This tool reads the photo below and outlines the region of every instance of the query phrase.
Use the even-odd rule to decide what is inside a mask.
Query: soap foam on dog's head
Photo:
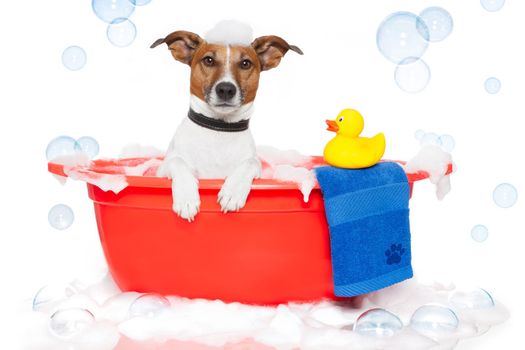
[[[253,30],[248,24],[234,20],[226,20],[219,22],[205,34],[205,39],[208,43],[225,45],[240,46],[250,46],[253,40]]]

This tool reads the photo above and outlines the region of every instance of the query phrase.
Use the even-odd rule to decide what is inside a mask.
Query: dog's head
[[[278,66],[282,57],[290,50],[303,55],[302,51],[297,47],[289,44],[283,39],[277,36],[265,36],[257,38],[249,46],[216,44],[207,42],[196,34],[185,31],[176,31],[163,38],[153,42],[151,49],[165,42],[172,54],[176,60],[189,65],[191,69],[191,78],[190,91],[192,95],[205,102],[217,115],[226,115],[235,113],[243,106],[253,102],[256,95],[261,71],[269,70]]]

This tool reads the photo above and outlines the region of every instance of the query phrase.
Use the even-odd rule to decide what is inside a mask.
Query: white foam
[[[261,161],[264,161],[272,167],[279,165],[283,165],[302,166],[308,163],[312,160],[312,157],[304,155],[295,150],[281,150],[271,146],[257,146],[257,155]]]
[[[106,174],[88,171],[92,162],[86,154],[81,152],[57,158],[52,162],[64,165],[64,173],[70,178],[74,180],[80,180],[94,185],[105,191],[111,191],[117,194],[128,186],[126,176],[141,176],[145,175],[147,171],[160,166],[163,161],[158,157],[162,157],[164,152],[150,146],[142,146],[138,144],[130,144],[123,149],[121,153],[121,158],[142,158],[146,159],[142,163],[138,162],[132,166],[122,166],[123,174]],[[54,176],[62,184],[66,183],[66,178],[61,176]]]
[[[147,158],[160,157],[164,156],[165,152],[155,147],[151,146],[147,146],[136,143],[132,143],[125,146],[121,151],[118,158]]]
[[[84,152],[75,152],[74,154],[57,157],[51,162],[63,165],[63,170],[67,177],[76,180],[80,180],[97,186],[105,191],[113,191],[114,193],[118,193],[128,186],[125,176],[121,175],[114,175],[94,173],[87,171],[92,164],[90,157]],[[58,181],[63,184],[66,182],[66,178],[61,176],[54,176]]]
[[[130,144],[121,151],[121,158],[151,158],[132,166],[122,166],[123,174],[106,174],[88,171],[92,162],[87,154],[80,152],[70,155],[59,157],[53,160],[53,162],[64,166],[64,172],[70,179],[84,181],[98,187],[104,191],[111,191],[117,194],[128,186],[126,175],[131,176],[143,176],[148,170],[158,167],[162,162],[161,158],[165,153],[152,146],[143,146],[139,144]],[[66,178],[61,176],[54,176],[62,184],[66,183]]]
[[[55,158],[50,162],[63,165],[63,170],[66,175],[73,169],[79,167],[85,167],[85,168],[89,167],[92,163],[91,159],[86,153],[77,151],[72,154],[61,156]],[[53,177],[63,186],[67,181],[67,177],[54,174],[53,173]]]
[[[312,190],[317,184],[316,177],[314,171],[303,167],[297,167],[289,165],[277,165],[273,170],[272,178],[278,180],[285,182],[292,182],[298,185],[299,189],[303,195],[303,199],[306,204],[309,200],[309,197]]]
[[[82,152],[75,152],[75,153],[57,157],[52,160],[51,162],[56,164],[60,164],[64,166],[64,169],[76,167],[78,166],[89,167],[92,162],[90,158],[86,153]]]
[[[311,191],[317,185],[317,181],[314,170],[304,167],[312,161],[312,157],[300,154],[297,150],[282,150],[269,146],[257,146],[257,155],[261,161],[265,163],[261,177],[264,179],[274,179],[285,182],[291,182],[296,184],[303,195],[304,202],[308,202]]]
[[[65,185],[67,182],[67,177],[59,175],[53,174],[52,175],[61,185]]]
[[[205,40],[210,43],[225,45],[249,46],[253,40],[253,30],[248,24],[234,20],[226,20],[219,22],[210,30],[205,35]]]
[[[131,176],[141,176],[145,174],[150,168],[154,167],[158,167],[162,164],[162,160],[157,158],[152,158],[140,164],[133,166],[124,166],[124,171],[126,175]]]
[[[171,306],[154,317],[130,317],[128,313],[129,307],[140,293],[119,293],[111,278],[106,278],[101,283],[78,290],[78,294],[69,297],[45,312],[27,312],[21,321],[28,335],[24,339],[26,349],[111,349],[118,341],[119,333],[136,342],[148,341],[161,342],[169,340],[190,341],[210,346],[222,347],[228,344],[239,343],[248,338],[254,339],[258,343],[278,349],[325,350],[364,350],[382,348],[402,350],[453,349],[458,340],[483,334],[492,326],[504,322],[509,316],[508,311],[498,302],[495,307],[475,310],[454,309],[448,301],[455,289],[438,285],[430,286],[422,285],[413,279],[347,302],[322,301],[300,304],[292,303],[275,307],[257,306],[234,303],[168,296]],[[433,340],[417,333],[408,326],[411,315],[418,307],[430,303],[436,303],[452,308],[458,315],[461,327],[447,337]],[[402,331],[390,338],[385,339],[364,337],[352,331],[354,323],[361,313],[377,307],[386,309],[400,317],[405,326]],[[68,307],[86,308],[95,315],[95,324],[69,341],[55,338],[47,329],[50,315],[56,310]]]
[[[106,192],[111,191],[117,194],[128,186],[125,175],[105,174],[95,173],[87,171],[82,168],[74,168],[67,171],[66,173],[68,177],[74,180],[78,180],[83,181],[96,186]]]
[[[449,164],[453,164],[451,155],[438,146],[434,145],[425,145],[420,149],[419,153],[407,162],[404,167],[405,172],[410,173],[416,173],[419,171],[423,171],[429,173],[429,180],[436,185],[436,194],[438,199],[442,200],[446,194],[450,192],[451,187],[449,175],[446,175]]]

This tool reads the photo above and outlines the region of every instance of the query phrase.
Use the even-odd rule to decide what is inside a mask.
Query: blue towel
[[[370,168],[354,170],[337,168],[329,166],[316,168],[316,173],[324,198],[325,210],[330,232],[332,263],[335,295],[348,297],[372,292],[412,277],[408,202],[409,198],[409,184],[404,170],[397,163],[383,162]]]

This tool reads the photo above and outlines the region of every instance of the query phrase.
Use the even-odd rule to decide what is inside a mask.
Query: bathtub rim
[[[115,167],[119,167],[122,162],[145,161],[152,159],[151,157],[141,158],[136,157],[134,158],[112,159],[101,159],[93,160],[90,166],[82,166],[78,167],[86,174],[95,176],[99,175],[120,176],[124,176],[128,186],[132,187],[153,188],[171,188],[172,184],[172,180],[164,177],[127,175],[109,171]],[[252,189],[265,190],[286,190],[297,189],[297,183],[271,179],[254,179],[252,183]],[[199,179],[199,189],[208,190],[216,190],[221,188],[224,183],[224,179]],[[61,164],[50,161],[48,164],[48,171],[55,175],[68,178],[68,171],[66,165]],[[409,184],[410,183],[426,179],[430,176],[426,171],[419,171],[415,173],[406,173]],[[327,165],[322,156],[313,156],[309,168]],[[393,162],[403,165],[407,162],[396,160],[382,160],[385,162]],[[453,173],[453,165],[449,163],[446,175]],[[313,189],[319,189],[318,183]]]

